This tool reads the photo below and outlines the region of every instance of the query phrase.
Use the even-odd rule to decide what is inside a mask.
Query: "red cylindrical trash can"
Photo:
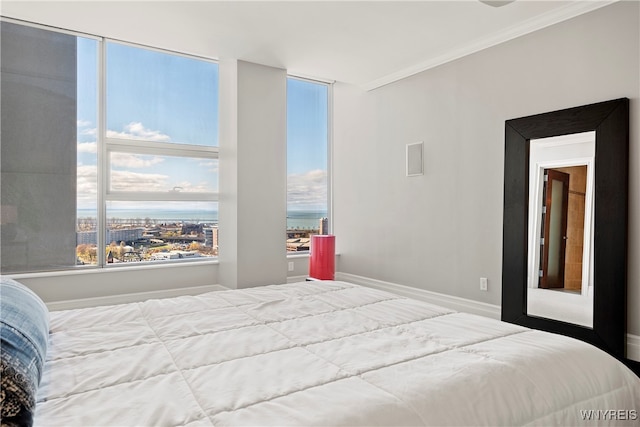
[[[322,280],[334,280],[335,274],[335,235],[313,235],[311,238],[310,257],[309,264],[309,274],[311,278]]]

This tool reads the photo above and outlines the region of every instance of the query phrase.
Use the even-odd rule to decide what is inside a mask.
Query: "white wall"
[[[629,217],[629,333],[640,334],[640,202],[640,62],[639,3],[620,2],[601,9],[369,92],[344,84],[336,84],[334,91],[334,230],[339,258],[338,271],[499,305],[501,300],[502,217],[503,211],[504,122],[508,119],[622,97],[631,98]],[[405,144],[424,140],[425,176],[405,177]],[[479,291],[479,277],[489,278],[489,292]]]
[[[287,274],[285,237],[286,229],[286,88],[287,75],[285,70],[234,60],[221,60],[220,65],[220,217],[219,222],[220,260],[220,284],[229,288],[239,288],[264,284],[286,282]]]
[[[108,303],[115,300],[111,297],[132,294],[139,294],[123,297],[117,302],[144,300],[150,297],[192,293],[190,288],[218,284],[218,263],[209,261],[193,263],[171,263],[156,265],[115,266],[111,268],[72,270],[44,273],[32,273],[12,276],[17,280],[30,288],[47,303],[74,300],[89,300],[89,304],[78,304],[78,306]],[[98,302],[101,298],[105,302]]]

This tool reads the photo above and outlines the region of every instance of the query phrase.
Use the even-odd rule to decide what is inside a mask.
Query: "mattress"
[[[640,396],[640,381],[628,368],[600,350],[581,341],[444,308],[392,294],[339,281],[317,281],[216,292],[128,304],[50,313],[50,338],[43,377],[37,396],[35,426],[113,426],[342,425],[354,426],[457,425],[594,425],[594,420],[607,424],[637,425]]]

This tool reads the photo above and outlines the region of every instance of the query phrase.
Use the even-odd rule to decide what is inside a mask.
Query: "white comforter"
[[[113,306],[51,313],[50,349],[36,409],[35,425],[83,426],[106,425],[191,425],[324,425],[596,425],[592,419],[636,425],[640,409],[640,381],[628,369],[603,352],[583,342],[455,311],[343,282],[304,282]]]

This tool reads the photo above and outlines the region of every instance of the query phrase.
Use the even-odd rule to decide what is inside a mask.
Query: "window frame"
[[[110,154],[114,152],[124,152],[133,154],[169,156],[208,160],[219,160],[219,146],[213,146],[179,143],[172,143],[107,137],[106,119],[107,115],[107,44],[113,43],[196,60],[219,64],[216,59],[149,46],[137,43],[127,42],[102,36],[1,16],[0,21],[18,25],[95,41],[96,45],[96,125],[96,241],[96,248],[107,248],[107,202],[129,201],[188,202],[219,202],[219,191],[211,192],[170,192],[110,191]],[[10,273],[18,276],[38,274],[49,274],[55,271],[64,272],[97,271],[107,268],[131,267],[129,263],[115,264],[108,264],[106,250],[96,250],[96,264],[86,265],[71,265],[58,269],[39,271],[29,271]],[[163,261],[155,261],[151,263],[136,263],[136,266],[146,266],[176,264],[187,262],[217,262],[217,257],[199,257],[195,259]]]
[[[317,78],[293,74],[287,74],[287,79],[292,79],[326,86],[327,90],[327,146],[327,196],[326,200],[327,206],[327,219],[328,221],[327,234],[333,234],[333,171],[332,165],[333,161],[333,104],[334,80],[325,80]],[[310,250],[304,251],[286,252],[286,257],[291,258],[310,255]],[[288,200],[288,169],[287,172],[287,186],[286,191]],[[289,142],[287,138],[287,146]],[[287,215],[288,213],[288,205],[287,207]]]
[[[106,170],[105,193],[106,201],[218,201],[218,192],[164,192],[124,191],[111,189],[111,176],[112,172],[110,154],[115,153],[126,153],[133,154],[178,157],[193,159],[218,160],[219,156],[218,147],[206,147],[206,149],[194,149],[192,145],[185,149],[185,144],[155,143],[144,141],[119,139],[105,138],[106,158]],[[176,145],[181,148],[167,147],[170,145]]]
[[[216,60],[148,46],[104,37],[100,37],[98,41],[98,104],[97,143],[98,147],[97,206],[97,248],[106,247],[108,243],[106,239],[107,233],[107,202],[132,201],[144,202],[149,201],[186,202],[219,202],[219,192],[166,192],[118,191],[111,190],[111,167],[110,154],[116,152],[123,152],[132,154],[180,157],[211,160],[219,160],[219,146],[211,146],[191,144],[161,142],[138,139],[130,139],[107,137],[107,44],[113,43],[156,52],[164,54],[174,55],[219,64]],[[97,265],[90,267],[97,268],[122,268],[123,264],[111,264],[107,262],[107,252],[99,250],[97,254]],[[153,261],[153,264],[183,262],[194,262],[213,261],[208,257],[199,257],[194,259],[184,260]]]

